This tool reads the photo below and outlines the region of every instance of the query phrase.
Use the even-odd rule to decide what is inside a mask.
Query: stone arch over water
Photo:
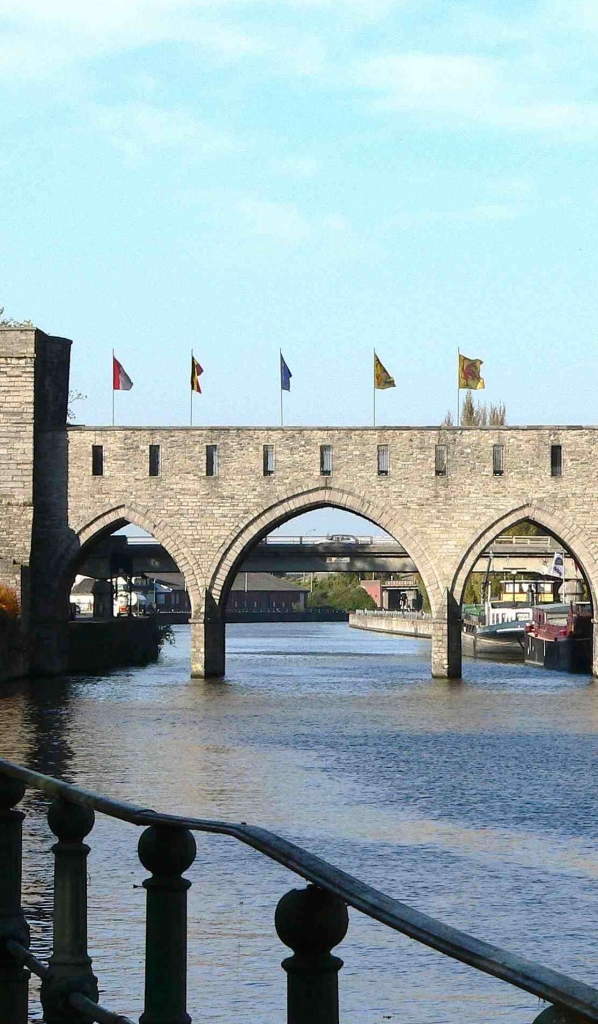
[[[425,550],[416,528],[400,510],[388,508],[372,501],[366,494],[329,487],[320,487],[289,495],[261,510],[230,534],[222,546],[208,574],[208,590],[214,603],[223,611],[230,588],[240,565],[250,550],[270,532],[298,515],[321,508],[332,507],[361,516],[385,531],[404,548],[414,563],[427,591],[433,612],[439,608],[443,591],[442,580]]]
[[[193,613],[201,607],[203,586],[198,578],[194,561],[190,552],[169,524],[156,522],[149,511],[123,504],[106,509],[75,529],[68,541],[59,551],[51,562],[49,575],[56,581],[55,599],[60,606],[67,598],[79,563],[88,550],[98,541],[125,525],[134,525],[144,530],[158,541],[173,558],[184,577]]]
[[[598,553],[593,543],[584,536],[583,531],[572,517],[533,503],[529,503],[517,507],[499,517],[487,522],[471,541],[455,569],[452,578],[451,593],[456,603],[461,604],[467,578],[485,549],[505,530],[524,520],[533,522],[555,537],[568,551],[578,564],[587,583],[594,612],[598,606],[597,600],[598,590]],[[594,637],[594,672],[597,667],[596,649],[597,641]]]

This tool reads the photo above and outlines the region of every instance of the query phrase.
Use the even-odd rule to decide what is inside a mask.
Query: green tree
[[[485,573],[479,573],[471,573],[467,580],[463,595],[463,604],[482,604],[482,594],[485,577]],[[501,588],[500,584],[504,574],[500,573],[489,573],[490,591],[490,597],[493,599],[500,597]]]
[[[532,521],[524,519],[503,531],[499,536],[537,536],[546,535],[546,531],[544,530],[537,524]]]
[[[347,611],[353,611],[359,609],[375,609],[375,602],[367,592],[361,587],[359,575],[354,573],[331,573],[314,580],[313,592],[308,596],[308,607],[331,607]]]

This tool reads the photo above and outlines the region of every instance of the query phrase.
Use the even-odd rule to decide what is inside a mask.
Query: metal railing
[[[372,616],[383,618],[398,618],[408,620],[427,620],[432,621],[434,617],[431,613],[422,611],[402,610],[398,608],[394,610],[382,609],[359,609],[351,613],[360,616]]]
[[[309,534],[299,535],[269,534],[258,543],[265,545],[326,545],[347,547],[356,546],[382,546],[387,545],[396,548],[398,553],[406,551],[389,535],[345,535],[351,539],[345,540],[341,539],[341,535],[315,535]],[[563,551],[563,545],[550,535],[500,535],[493,540],[484,553],[488,552],[496,548],[529,548],[544,552]],[[127,546],[152,546],[161,547],[160,542],[151,537],[132,537],[126,536]]]
[[[526,548],[535,549],[544,552],[564,551],[562,544],[552,537],[548,535],[500,535],[492,541],[487,550],[491,550],[495,548]]]
[[[407,553],[393,538],[386,535],[355,535],[343,541],[340,536],[291,535],[275,534],[269,534],[260,543],[264,545],[323,545],[340,546],[349,549],[353,546],[392,546],[399,552]],[[484,554],[496,549],[529,549],[544,553],[550,553],[563,550],[562,544],[549,535],[499,535],[488,546]]]
[[[345,539],[340,536],[322,535],[317,536],[312,534],[300,535],[268,534],[260,543],[266,545],[323,545],[340,546],[347,547],[363,545],[384,544],[397,546],[397,542],[391,537],[384,535],[361,535],[344,535]]]
[[[580,1024],[598,1021],[598,989],[478,939],[419,912],[351,876],[331,864],[275,834],[255,826],[170,815],[113,800],[0,759],[0,1024],[28,1024],[28,982],[31,971],[41,978],[41,998],[46,1024],[134,1024],[129,1019],[98,1004],[98,988],[87,950],[87,857],[90,848],[83,840],[93,830],[95,811],[145,829],[137,845],[141,863],[152,875],[143,882],[146,895],[145,1007],[139,1024],[190,1024],[186,1010],[187,892],[191,884],[182,874],[192,866],[197,851],[193,831],[231,836],[310,882],[307,888],[288,891],[278,903],[274,924],[279,937],[294,953],[281,963],[287,975],[288,1024],[339,1024],[338,973],[344,962],[330,951],[344,939],[348,928],[347,906],[443,954],[534,995],[552,1005],[537,1017],[535,1024]],[[22,824],[25,814],[15,809],[29,787],[53,799],[48,812],[49,825],[58,842],[53,845],[54,874],[53,951],[46,967],[29,950],[29,930],[21,904]]]

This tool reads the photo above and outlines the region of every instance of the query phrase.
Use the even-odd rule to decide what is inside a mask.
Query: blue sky
[[[31,319],[45,330],[74,338],[73,386],[89,397],[76,408],[79,421],[105,424],[111,418],[110,353],[113,346],[136,386],[116,398],[120,423],[188,423],[190,347],[204,366],[203,395],[195,399],[195,423],[269,424],[279,419],[278,352],[280,346],[294,375],[285,410],[289,424],[370,424],[373,346],[396,379],[397,389],[379,394],[379,423],[434,424],[455,404],[456,349],[483,360],[487,400],[505,400],[510,423],[597,422],[598,331],[596,237],[598,206],[598,3],[573,0],[465,3],[430,0],[211,0],[0,0],[0,192],[2,199],[0,302],[8,316]]]

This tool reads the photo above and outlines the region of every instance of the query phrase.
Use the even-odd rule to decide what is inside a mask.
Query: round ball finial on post
[[[287,1016],[288,1024],[339,1024],[338,973],[344,962],[332,954],[331,950],[342,941],[347,932],[349,919],[346,904],[341,898],[313,884],[302,890],[293,889],[279,900],[275,916],[275,927],[280,940],[293,950],[293,955],[281,963],[287,974],[288,1011]]]
[[[533,1024],[587,1024],[586,1020],[578,1015],[555,1006],[549,1006],[538,1015],[534,1020]]]
[[[192,865],[196,855],[196,843],[192,833],[186,829],[156,826],[150,826],[141,835],[138,846],[138,854],[142,865],[156,877],[178,877]],[[182,879],[182,883],[186,889],[192,884]]]
[[[60,843],[82,843],[84,838],[92,831],[95,823],[95,814],[94,810],[83,805],[71,803],[58,798],[49,807],[47,816],[49,827]]]
[[[4,816],[21,801],[26,791],[25,785],[20,781],[4,775],[0,775],[0,815]],[[21,815],[21,821],[24,815],[20,812],[15,812]]]

